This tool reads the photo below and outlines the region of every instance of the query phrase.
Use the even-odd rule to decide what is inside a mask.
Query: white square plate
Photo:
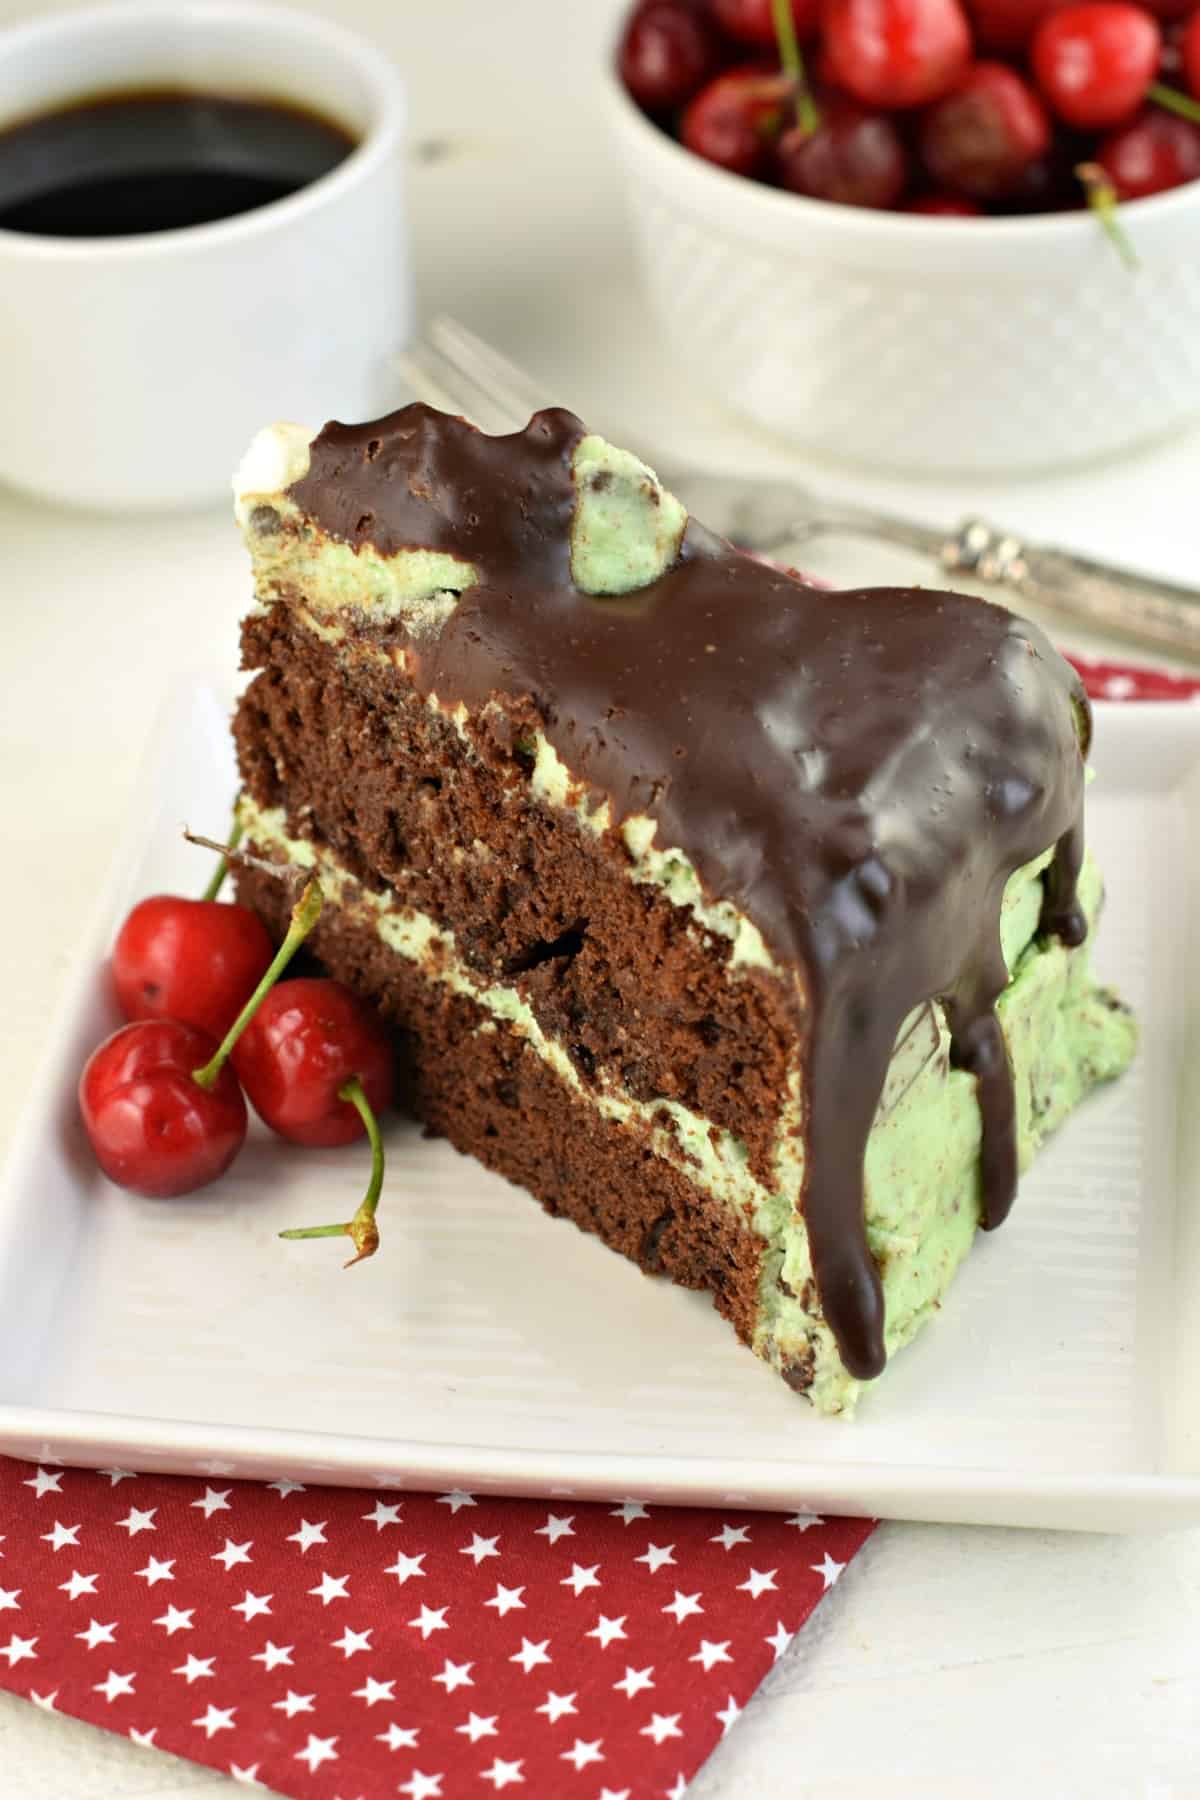
[[[219,833],[234,786],[225,694],[197,681],[173,699],[148,758],[129,833],[0,1190],[0,1451],[85,1464],[210,1473],[595,1498],[615,1496],[917,1518],[1120,1530],[1200,1522],[1200,1077],[1197,1061],[1197,822],[1200,803],[1200,710],[1166,705],[1099,706],[1089,829],[1110,883],[1097,964],[1139,1010],[1144,1044],[1132,1073],[1082,1108],[1040,1158],[1004,1231],[978,1243],[936,1323],[898,1359],[852,1423],[821,1420],[741,1347],[704,1298],[653,1281],[480,1166],[400,1122],[392,1127],[381,1255],[346,1274],[337,1243],[280,1244],[279,1227],[349,1215],[366,1176],[363,1149],[306,1153],[253,1130],[245,1154],[219,1186],[190,1199],[153,1203],[115,1190],[95,1171],[76,1116],[75,1083],[88,1051],[117,1023],[103,964],[117,922],[135,898],[155,890],[197,891],[205,862],[179,838],[182,823]]]

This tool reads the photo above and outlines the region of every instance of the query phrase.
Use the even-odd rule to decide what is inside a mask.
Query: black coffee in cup
[[[356,140],[340,123],[285,102],[184,91],[159,90],[100,95],[0,128],[0,230],[59,237],[99,238],[170,230],[232,217],[294,193],[336,167],[355,148]]]

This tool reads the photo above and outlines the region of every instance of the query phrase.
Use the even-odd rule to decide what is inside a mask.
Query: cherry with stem
[[[324,899],[315,876],[307,882],[294,906],[286,935],[268,968],[208,1062],[193,1071],[193,1078],[199,1086],[208,1090],[214,1087],[237,1042],[255,1014],[260,1004],[316,925]]]

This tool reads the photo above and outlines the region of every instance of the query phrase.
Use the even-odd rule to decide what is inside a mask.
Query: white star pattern
[[[549,1513],[544,1525],[538,1528],[535,1534],[545,1536],[551,1544],[557,1543],[561,1537],[575,1535],[573,1528],[574,1515],[560,1517]]]
[[[487,1607],[495,1609],[500,1617],[506,1616],[509,1611],[524,1608],[523,1596],[525,1587],[509,1588],[497,1583],[496,1593],[484,1603]]]
[[[170,1637],[178,1631],[193,1629],[194,1608],[178,1609],[173,1605],[169,1605],[165,1614],[161,1615],[154,1619],[153,1623],[162,1627]]]
[[[161,1560],[151,1556],[146,1566],[134,1573],[139,1577],[146,1580],[148,1586],[152,1587],[161,1581],[169,1581],[174,1579],[175,1559]]]
[[[674,1545],[664,1547],[650,1544],[643,1555],[634,1559],[635,1563],[644,1564],[651,1573],[656,1572],[660,1567],[675,1563],[674,1550]]]
[[[765,1592],[776,1590],[775,1576],[779,1572],[775,1569],[765,1572],[752,1568],[746,1581],[737,1585],[740,1591],[748,1592],[752,1598],[758,1598]]]
[[[710,1542],[719,1544],[727,1551],[738,1545],[744,1544],[750,1541],[750,1533],[748,1528],[743,1526],[732,1526],[726,1522],[720,1532],[710,1538]]]
[[[665,1800],[684,1800],[687,1781],[684,1775],[681,1773],[676,1776],[676,1781],[669,1790],[665,1790]]]
[[[484,1717],[471,1711],[466,1721],[455,1727],[456,1733],[467,1736],[473,1744],[486,1737],[497,1735],[498,1720],[496,1715]]]
[[[487,1558],[500,1556],[500,1552],[498,1548],[499,1536],[485,1537],[475,1533],[470,1543],[461,1547],[460,1554],[471,1556],[477,1568]]]
[[[237,1565],[250,1563],[252,1559],[250,1555],[253,1539],[237,1545],[227,1537],[222,1550],[213,1554],[211,1560],[222,1562],[227,1573]]]
[[[114,1467],[100,1470],[96,1472],[108,1478],[111,1487],[115,1487],[122,1481],[138,1478],[134,1471]]]
[[[739,1717],[742,1709],[737,1703],[734,1696],[730,1695],[727,1700],[726,1706],[715,1715],[722,1726],[722,1736],[726,1735],[731,1727]]]
[[[302,1553],[306,1553],[312,1546],[328,1543],[325,1534],[327,1521],[312,1523],[303,1519],[297,1531],[288,1535],[287,1541],[297,1543]]]
[[[830,1554],[826,1552],[821,1563],[812,1565],[813,1572],[822,1578],[823,1586],[823,1591],[827,1591],[834,1586],[843,1572],[846,1565],[835,1561]]]
[[[110,1669],[104,1681],[94,1684],[93,1691],[102,1695],[110,1705],[118,1698],[134,1694],[135,1688],[135,1674],[131,1672],[122,1674]]]
[[[229,1496],[232,1490],[228,1488],[218,1491],[207,1485],[203,1497],[192,1501],[192,1507],[203,1511],[206,1519],[211,1517],[216,1511],[231,1510],[229,1503]]]
[[[447,1607],[432,1609],[423,1605],[419,1614],[408,1622],[409,1626],[419,1630],[423,1639],[427,1640],[433,1632],[449,1629],[446,1620]]]
[[[237,1708],[222,1709],[210,1704],[203,1716],[192,1721],[194,1727],[204,1730],[209,1741],[222,1730],[235,1730],[234,1721]]]
[[[459,1665],[447,1658],[441,1673],[432,1677],[433,1682],[444,1685],[447,1695],[461,1686],[474,1686],[470,1671],[474,1665],[472,1661]]]
[[[384,1573],[395,1575],[401,1586],[410,1578],[425,1576],[423,1565],[426,1553],[422,1552],[412,1557],[400,1552],[394,1563],[385,1568]]]
[[[523,1636],[520,1650],[512,1655],[508,1660],[520,1664],[527,1675],[534,1667],[551,1664],[553,1658],[548,1654],[549,1638],[535,1644]]]
[[[35,1475],[25,1480],[23,1485],[33,1489],[38,1500],[48,1493],[61,1494],[62,1470],[50,1472],[39,1466],[36,1470]]]
[[[304,1748],[295,1753],[295,1760],[305,1761],[312,1774],[327,1761],[337,1760],[338,1754],[336,1747],[338,1737],[320,1738],[310,1734]]]
[[[390,1525],[400,1525],[401,1504],[386,1504],[381,1500],[376,1502],[372,1511],[362,1515],[364,1521],[374,1523],[378,1532]]]
[[[523,1759],[512,1761],[506,1761],[496,1757],[490,1767],[481,1771],[481,1778],[492,1782],[496,1792],[510,1785],[524,1782],[524,1777],[522,1773]]]
[[[312,1595],[320,1599],[323,1605],[328,1606],[334,1599],[348,1599],[347,1586],[348,1576],[335,1577],[323,1570],[320,1583],[307,1591]]]
[[[383,1743],[392,1751],[417,1747],[419,1735],[419,1728],[404,1728],[392,1722],[384,1733],[377,1734],[376,1741]]]
[[[576,1701],[577,1695],[573,1692],[567,1695],[559,1695],[552,1690],[547,1692],[546,1700],[535,1711],[546,1716],[551,1725],[560,1718],[577,1712]]]
[[[563,1759],[572,1762],[576,1770],[580,1771],[589,1765],[604,1760],[601,1747],[604,1739],[586,1742],[576,1737],[571,1749],[561,1753]]]
[[[411,1800],[441,1800],[442,1792],[441,1784],[442,1778],[441,1774],[427,1774],[415,1768],[409,1781],[400,1785],[397,1791]]]
[[[196,1679],[213,1678],[215,1657],[198,1658],[189,1652],[185,1663],[175,1667],[171,1672],[184,1678],[190,1686]]]
[[[156,1748],[157,1726],[153,1726],[144,1731],[139,1730],[133,1726],[128,1729],[128,1736],[131,1742],[141,1747]]]
[[[241,1613],[246,1622],[258,1616],[270,1614],[273,1595],[256,1595],[247,1589],[241,1601],[230,1606],[230,1610]]]
[[[55,1552],[69,1546],[78,1548],[78,1534],[81,1528],[79,1524],[67,1526],[56,1520],[50,1532],[42,1534],[42,1540],[49,1543]]]
[[[155,1516],[158,1508],[151,1508],[144,1511],[132,1506],[129,1513],[124,1519],[116,1522],[118,1526],[126,1530],[131,1538],[143,1531],[152,1531],[156,1529]]]
[[[67,1582],[59,1584],[60,1590],[66,1592],[72,1601],[84,1595],[95,1595],[98,1574],[84,1575],[75,1570]]]
[[[623,1615],[616,1619],[600,1614],[595,1625],[585,1636],[597,1639],[601,1648],[605,1648],[613,1642],[627,1637],[624,1627],[627,1615]]]
[[[572,1587],[576,1597],[591,1588],[597,1588],[601,1585],[598,1572],[601,1565],[597,1564],[586,1568],[578,1564],[573,1564],[571,1574],[561,1579],[561,1585]]]
[[[336,1800],[488,1795],[575,1800],[664,1800],[696,1777],[701,1754],[736,1723],[766,1665],[785,1656],[822,1590],[835,1585],[870,1525],[743,1511],[747,1496],[722,1490],[715,1514],[623,1498],[596,1505],[563,1486],[540,1503],[451,1490],[439,1495],[408,1491],[411,1470],[358,1478],[369,1489],[310,1487],[282,1478],[267,1488],[242,1461],[233,1483],[158,1474],[109,1480],[60,1464],[48,1445],[35,1463],[0,1465],[0,1505],[10,1532],[1,1549],[0,1680],[48,1711],[64,1706],[127,1737],[191,1754],[257,1791],[307,1784]],[[147,1532],[161,1548],[151,1555],[130,1546]],[[397,1588],[419,1583],[407,1606],[395,1604]],[[652,1650],[658,1665],[627,1661]],[[421,1727],[402,1722],[411,1704]]]
[[[288,1688],[284,1698],[273,1703],[273,1709],[283,1711],[289,1720],[298,1714],[314,1712],[316,1694],[299,1694]]]
[[[352,1697],[362,1699],[369,1708],[380,1702],[394,1702],[395,1678],[381,1681],[367,1674],[364,1686],[352,1691]]]
[[[476,1503],[474,1496],[462,1490],[454,1490],[438,1497],[438,1503],[449,1507],[452,1513],[456,1514],[462,1507],[474,1507]]]

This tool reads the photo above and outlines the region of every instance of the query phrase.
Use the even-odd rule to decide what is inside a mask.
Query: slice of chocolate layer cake
[[[1089,977],[1084,939],[1100,905],[1100,879],[1081,849],[1090,711],[1075,675],[1036,628],[979,599],[929,590],[817,591],[736,551],[690,518],[647,468],[558,410],[538,414],[523,433],[491,439],[459,420],[413,405],[371,426],[271,427],[253,445],[237,477],[238,513],[253,560],[258,603],[244,625],[244,663],[256,671],[235,716],[246,836],[259,855],[318,871],[329,901],[314,946],[330,971],[375,1001],[397,1028],[414,1110],[433,1128],[648,1270],[708,1291],[745,1342],[824,1412],[842,1412],[934,1311],[979,1225],[999,1225],[1012,1203],[1019,1169],[1089,1088],[1123,1069],[1134,1049],[1130,1015]],[[277,931],[288,907],[287,885],[248,869],[238,888]]]

